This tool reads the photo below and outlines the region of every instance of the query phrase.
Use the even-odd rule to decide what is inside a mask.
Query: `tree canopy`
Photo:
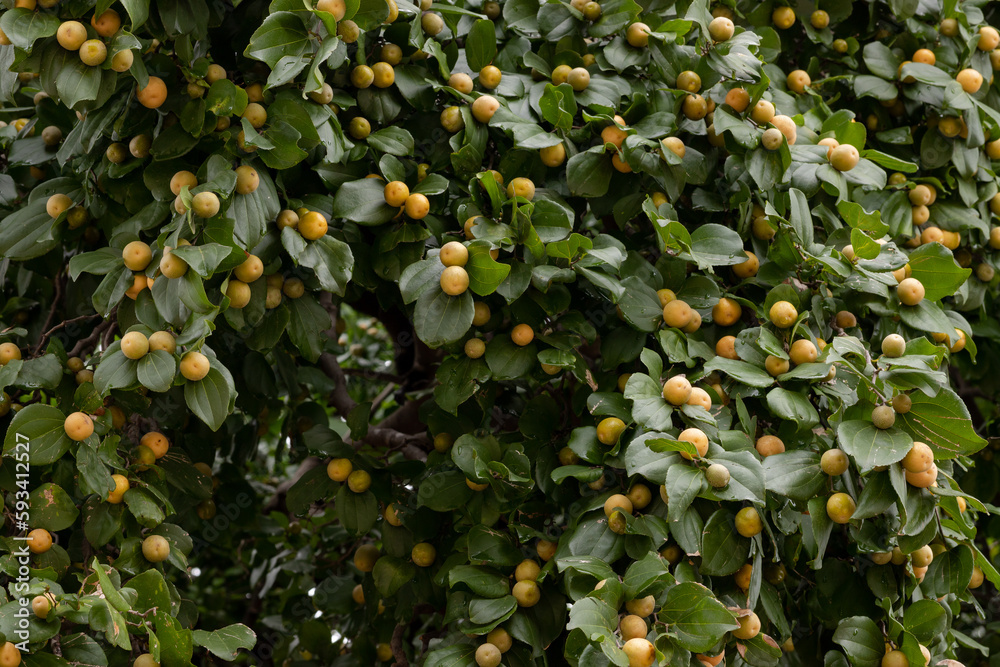
[[[219,663],[423,667],[716,665],[861,667],[995,663],[996,522],[998,413],[1000,196],[999,10],[986,0],[824,0],[820,3],[746,0],[317,0],[5,0],[0,22],[0,420],[5,435],[0,480],[5,500],[0,665],[190,666]]]

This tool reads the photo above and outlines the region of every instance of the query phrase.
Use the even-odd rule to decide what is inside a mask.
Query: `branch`
[[[39,352],[52,335],[57,331],[71,325],[95,318],[99,318],[100,314],[94,313],[94,314],[79,316],[79,317],[64,321],[45,332],[40,339],[34,350],[33,356],[37,356]],[[95,329],[95,332],[99,333],[99,329]],[[48,320],[45,325],[48,326],[49,322]]]
[[[44,323],[41,328],[42,331],[46,332],[40,339],[31,356],[37,356],[52,332],[59,328],[50,329],[62,297],[65,277],[60,270],[56,276],[54,283],[55,290],[51,307]],[[65,326],[65,322],[60,326]]]
[[[393,667],[409,667],[409,663],[404,653],[402,644],[404,629],[403,624],[397,624],[393,632],[390,644],[395,661]]]
[[[68,353],[69,357],[78,357],[82,356],[83,351],[87,349],[91,349],[96,346],[102,334],[112,326],[112,320],[106,320],[97,325],[91,334],[85,338],[78,341]]]

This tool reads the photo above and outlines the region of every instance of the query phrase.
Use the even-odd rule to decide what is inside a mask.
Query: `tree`
[[[411,4],[394,0],[159,1],[18,0],[0,15],[0,160],[0,375],[8,597],[0,608],[0,665],[214,665],[216,658],[254,664],[591,665],[953,665],[999,654],[985,580],[1000,585],[987,540],[999,537],[988,519],[1000,481],[986,438],[996,432],[999,211],[1000,99],[993,75],[1000,62],[996,9],[985,2],[824,1],[818,10],[767,2],[504,1]],[[18,613],[31,601],[26,637]]]

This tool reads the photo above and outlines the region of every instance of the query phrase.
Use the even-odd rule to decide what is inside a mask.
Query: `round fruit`
[[[922,442],[916,441],[903,459],[902,462],[903,469],[910,473],[922,473],[930,469],[934,463],[934,457],[933,450],[926,444]]]
[[[126,267],[132,271],[144,271],[150,263],[152,259],[152,252],[149,245],[141,241],[133,241],[126,245],[122,252],[123,259]]]
[[[649,641],[643,637],[637,637],[628,640],[624,643],[623,650],[628,658],[629,663],[629,667],[649,667],[654,663],[656,656],[655,646]]]
[[[344,458],[337,458],[330,461],[327,465],[327,475],[332,481],[343,482],[347,480],[349,475],[353,472],[353,466],[351,460]]]
[[[669,327],[682,329],[690,324],[694,317],[695,312],[686,301],[675,299],[666,304],[663,308],[663,315],[664,323]]]
[[[684,405],[690,398],[692,391],[692,386],[689,380],[683,375],[679,375],[671,378],[665,383],[662,392],[664,399],[675,406]]]
[[[515,326],[511,331],[511,340],[517,345],[523,347],[531,343],[534,338],[534,332],[529,325],[523,323]]]
[[[957,74],[956,79],[959,83],[964,91],[970,94],[974,94],[979,91],[983,83],[983,76],[976,69],[967,68],[962,70]]]
[[[463,267],[467,264],[469,257],[468,249],[461,243],[456,241],[452,241],[445,244],[441,249],[439,256],[441,263],[447,267]]]
[[[196,351],[190,351],[185,354],[180,363],[180,371],[182,376],[189,381],[199,381],[205,378],[208,374],[211,368],[210,362],[207,356],[200,352]]]
[[[78,21],[70,20],[60,24],[56,34],[57,42],[65,49],[72,51],[78,50],[87,39],[87,34],[86,27]]]
[[[80,59],[85,65],[93,67],[101,65],[107,59],[107,48],[105,44],[98,39],[90,39],[83,42],[79,50],[79,55]]]
[[[348,477],[347,481],[348,487],[353,493],[363,493],[369,489],[371,485],[371,476],[367,471],[361,470],[354,470]]]
[[[722,296],[712,310],[712,318],[714,323],[721,326],[730,326],[736,323],[740,318],[742,314],[742,309],[739,303],[732,299]]]
[[[520,607],[533,607],[540,601],[541,593],[538,584],[533,580],[516,581],[512,589],[512,594]]]
[[[790,348],[789,355],[791,362],[798,365],[815,362],[818,356],[818,351],[815,345],[812,341],[805,339],[800,339],[793,342]]]
[[[74,412],[67,416],[64,421],[64,430],[67,436],[72,440],[79,442],[87,439],[94,431],[94,423],[90,416],[82,412]]]
[[[219,213],[221,207],[221,203],[217,195],[213,192],[205,191],[194,195],[192,199],[192,211],[199,217],[205,219],[213,217]]]
[[[830,164],[837,170],[841,172],[851,171],[859,163],[860,157],[858,150],[852,144],[841,144],[830,151],[829,156]]]
[[[237,194],[245,195],[253,193],[258,189],[260,182],[260,178],[258,173],[253,167],[246,165],[242,165],[235,170],[237,175],[236,190]],[[199,193],[195,199],[202,194],[207,193]]]
[[[708,26],[709,32],[713,40],[717,42],[723,42],[729,40],[733,36],[735,29],[733,21],[728,17],[720,16],[713,19]]]
[[[798,312],[794,305],[787,301],[778,301],[772,305],[769,311],[769,320],[776,326],[783,329],[792,326],[798,318]]]
[[[46,202],[46,212],[51,218],[56,218],[73,206],[73,202],[71,198],[64,194],[58,193],[49,197]]]
[[[138,89],[136,96],[141,105],[152,110],[158,108],[165,102],[167,95],[167,88],[165,82],[157,76],[150,76],[146,86]]]
[[[485,342],[481,339],[477,338],[471,338],[464,344],[464,351],[467,356],[472,359],[476,359],[480,358],[485,354],[486,346]]]
[[[772,435],[764,435],[757,440],[755,446],[756,451],[763,457],[766,457],[785,452],[785,446],[782,440],[776,436]]]
[[[733,636],[739,639],[747,640],[752,639],[759,634],[761,627],[761,623],[759,618],[755,613],[751,612],[748,616],[743,616],[738,619],[740,627],[732,632]]]
[[[837,524],[845,524],[849,522],[856,509],[856,504],[853,498],[845,493],[839,492],[830,496],[827,502],[826,507],[828,517]]]
[[[801,94],[811,85],[811,79],[807,72],[800,69],[798,70],[794,70],[787,75],[786,80],[786,85],[790,91]]]
[[[937,474],[937,467],[933,463],[926,471],[917,473],[908,471],[905,471],[905,476],[907,483],[918,488],[928,488],[936,484]]]
[[[845,452],[839,449],[830,449],[823,453],[820,464],[822,471],[829,476],[839,476],[846,472],[849,466],[849,459]]]
[[[140,445],[147,447],[153,452],[155,458],[159,459],[166,455],[170,445],[169,440],[163,433],[156,431],[151,431],[141,436]]]
[[[895,422],[895,413],[891,406],[885,405],[874,407],[872,414],[872,421],[875,427],[883,430],[892,428]]]
[[[913,306],[917,305],[925,297],[925,289],[921,282],[914,278],[906,278],[897,285],[897,296],[904,305]]]
[[[698,428],[687,428],[679,434],[678,441],[687,442],[694,445],[698,456],[703,457],[707,455],[709,447],[709,442],[706,434]],[[694,456],[683,450],[680,455],[687,460],[692,460]]]
[[[791,7],[783,6],[774,9],[772,13],[772,21],[775,26],[780,29],[788,29],[793,25],[796,19],[795,12]]]
[[[128,358],[133,360],[140,359],[148,353],[149,349],[149,342],[147,337],[142,332],[134,331],[125,334],[122,338],[121,343],[121,348],[124,355]]]
[[[475,661],[479,667],[498,667],[501,661],[501,652],[497,646],[487,642],[479,646],[475,652]]]
[[[446,295],[453,296],[459,296],[467,291],[469,284],[469,276],[465,269],[461,266],[447,266],[442,273],[439,280],[441,288]]]
[[[778,150],[784,142],[784,136],[780,130],[776,128],[769,128],[763,132],[761,139],[761,144],[766,150],[771,151]]]
[[[706,479],[713,488],[723,488],[728,485],[731,477],[729,470],[723,464],[715,463],[708,467],[705,473]]]
[[[752,277],[757,274],[759,267],[759,260],[753,252],[749,251],[744,251],[747,256],[747,260],[737,265],[733,266],[733,273],[739,278],[744,279]]]
[[[142,544],[142,552],[144,557],[150,562],[157,563],[165,561],[169,556],[170,550],[170,546],[168,542],[164,537],[157,535],[152,535],[145,538]]]
[[[597,438],[603,444],[609,446],[616,444],[626,427],[624,421],[616,417],[606,417],[597,425]]]
[[[619,625],[621,635],[623,640],[627,641],[634,638],[645,638],[648,633],[648,628],[645,620],[638,616],[629,614],[623,617]]]
[[[632,46],[638,48],[645,48],[648,44],[650,29],[645,23],[637,22],[630,25],[626,32],[626,41]]]
[[[554,146],[546,147],[539,150],[539,156],[543,164],[549,167],[557,167],[563,164],[566,158],[565,144],[561,143]]]
[[[436,550],[434,546],[424,541],[413,546],[411,553],[411,560],[419,567],[430,567],[434,562],[436,558]]]
[[[472,113],[474,118],[481,123],[488,123],[500,106],[499,100],[489,95],[482,95],[475,100],[472,105]]]
[[[762,532],[763,528],[762,522],[756,509],[752,507],[745,507],[738,512],[735,519],[735,526],[738,533],[745,537],[753,537]]]
[[[881,345],[882,353],[886,356],[892,358],[897,358],[905,355],[906,343],[904,338],[897,334],[888,334],[883,340]]]
[[[822,30],[828,27],[830,22],[830,18],[828,12],[821,10],[815,10],[811,15],[810,22],[813,27],[818,30]]]
[[[159,264],[159,268],[162,275],[169,279],[174,279],[182,277],[186,273],[188,266],[184,260],[170,252],[170,248],[166,248]]]

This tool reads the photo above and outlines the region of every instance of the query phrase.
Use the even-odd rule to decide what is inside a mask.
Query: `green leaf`
[[[163,350],[155,350],[150,352],[137,362],[136,375],[139,383],[152,391],[163,392],[169,390],[177,373],[177,363],[174,356]]]
[[[567,160],[566,174],[567,184],[572,194],[585,197],[600,197],[606,194],[614,172],[610,156],[606,155],[602,148],[599,153],[592,149],[572,156]]]
[[[733,360],[719,356],[714,356],[704,367],[706,373],[717,371],[725,373],[745,385],[761,388],[768,387],[774,384],[774,379],[762,368],[741,360]]]
[[[592,641],[601,641],[614,635],[618,620],[617,610],[613,609],[608,603],[601,599],[594,597],[586,597],[575,602],[569,612],[569,619],[565,629],[570,630],[579,629]]]
[[[282,57],[305,55],[312,48],[305,27],[296,12],[280,11],[268,15],[252,35],[244,54],[248,57],[265,62],[273,69]]]
[[[256,634],[245,625],[236,623],[211,632],[196,629],[192,634],[192,639],[194,644],[205,648],[222,660],[231,661],[235,660],[240,649],[251,650],[256,643]]]
[[[474,305],[472,296],[468,291],[459,296],[448,296],[439,287],[425,290],[416,301],[414,313],[414,325],[417,336],[430,347],[438,347],[459,340],[471,326],[474,315]]]
[[[927,243],[910,252],[908,262],[912,270],[911,277],[920,281],[925,290],[925,298],[932,301],[937,301],[946,296],[951,296],[958,290],[971,274],[971,269],[959,267],[950,250],[938,243]]]
[[[486,19],[481,19],[476,21],[468,31],[465,44],[465,53],[468,64],[473,71],[477,72],[487,65],[491,63],[496,56],[497,48],[494,22]]]
[[[49,13],[19,7],[7,10],[0,16],[0,28],[8,37],[10,44],[16,47],[30,52],[34,43],[38,39],[55,35],[61,23],[57,15]]]
[[[8,428],[4,443],[4,455],[22,460],[26,453],[28,462],[34,465],[47,465],[53,463],[62,457],[73,443],[64,431],[65,416],[57,407],[38,403],[26,406],[16,413]]]
[[[490,244],[474,242],[468,246],[469,258],[465,268],[469,276],[469,286],[472,291],[481,296],[487,296],[495,292],[498,286],[507,278],[511,269],[509,265],[498,262],[490,256]]]
[[[634,373],[627,382],[624,393],[625,398],[633,401],[632,410],[632,416],[635,421],[650,430],[665,431],[673,428],[672,417],[673,409],[662,396],[662,387],[650,377],[641,373]]]
[[[408,156],[412,154],[414,150],[414,141],[412,135],[407,131],[398,127],[392,126],[371,133],[366,140],[369,145],[377,150],[393,155],[402,156]]]
[[[329,235],[327,235],[307,244],[304,250],[298,254],[297,259],[299,264],[313,269],[322,289],[329,291],[342,296],[351,278],[354,262],[353,254],[348,244]]]
[[[689,651],[702,653],[710,651],[723,637],[726,633],[739,627],[734,614],[730,611],[703,585],[692,582],[685,582],[672,587],[667,593],[657,617],[660,621],[669,624],[676,637],[677,644]]]
[[[840,621],[832,637],[833,641],[841,646],[844,650],[854,667],[878,667],[885,652],[885,640],[882,632],[876,623],[870,618],[859,616],[854,616]]]
[[[772,389],[767,395],[766,402],[768,407],[772,414],[779,418],[791,421],[798,425],[799,430],[811,429],[819,423],[819,416],[816,409],[804,394],[781,388]]]
[[[116,341],[107,349],[94,373],[94,386],[100,394],[105,395],[112,389],[131,387],[138,383],[137,374],[138,362],[125,356],[121,349],[120,341]]]
[[[986,446],[987,442],[978,436],[973,427],[968,409],[960,397],[952,390],[946,387],[941,387],[937,396],[931,397],[919,392],[911,393],[912,405],[909,413],[897,415],[897,425],[912,436],[914,440],[922,441],[928,444],[934,452],[936,459],[947,459],[974,454]]]
[[[903,620],[904,627],[922,644],[931,644],[935,637],[945,632],[949,625],[949,615],[943,606],[935,600],[926,599],[915,602],[906,609]]]
[[[334,218],[342,218],[366,225],[377,225],[387,223],[400,213],[398,209],[389,206],[385,203],[384,186],[378,179],[363,179],[342,184],[334,197],[332,214]]]
[[[886,430],[878,429],[871,422],[860,420],[841,422],[837,429],[837,437],[841,448],[854,459],[863,472],[868,471],[877,466],[883,466],[900,461],[912,447],[912,438],[905,432],[896,427]]]
[[[712,576],[723,576],[733,574],[745,564],[749,556],[751,540],[740,535],[735,529],[734,516],[727,510],[721,509],[713,513],[704,527],[702,541],[702,562],[699,571]]]
[[[139,523],[148,528],[154,528],[163,522],[165,515],[160,502],[156,495],[146,488],[138,487],[131,487],[123,496],[126,506]]]
[[[53,483],[43,483],[30,493],[31,526],[45,528],[51,532],[55,532],[66,529],[73,525],[79,513],[75,503],[62,487]]]
[[[236,398],[235,393],[231,391],[230,383],[218,368],[213,366],[206,377],[197,382],[187,381],[184,386],[185,402],[195,415],[205,423],[212,431],[217,431],[231,412]]]
[[[350,490],[348,486],[343,484],[337,494],[337,515],[346,530],[355,535],[361,535],[368,532],[374,525],[378,517],[378,503],[370,490],[362,493],[356,493]]]
[[[477,595],[489,598],[497,598],[507,595],[510,591],[510,585],[506,576],[490,567],[474,565],[459,565],[448,570],[449,587],[454,588],[461,583]]]
[[[804,501],[816,495],[824,488],[827,477],[820,467],[820,455],[814,452],[802,450],[784,452],[767,457],[763,461],[767,490],[797,500]]]

